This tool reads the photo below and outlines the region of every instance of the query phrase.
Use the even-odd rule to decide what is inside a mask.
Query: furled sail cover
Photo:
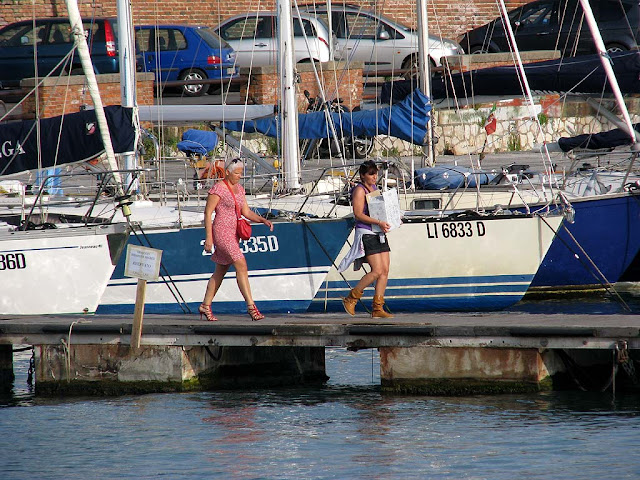
[[[60,165],[91,160],[101,155],[105,151],[94,110],[85,110],[80,112],[56,117],[40,119],[40,146],[37,139],[35,120],[10,123],[0,125],[0,175],[7,175],[40,168],[47,168]],[[132,109],[120,106],[106,106],[105,113],[115,153],[133,152],[135,145],[135,131],[132,118]],[[41,152],[40,161],[37,152]]]
[[[412,94],[393,106],[369,110],[362,110],[351,112],[331,112],[330,116],[338,136],[362,136],[389,135],[419,145],[424,145],[427,134],[427,127],[430,117],[431,106],[428,98],[419,89],[415,89]],[[333,137],[324,111],[298,114],[299,139],[320,139]],[[224,128],[235,131],[243,131],[247,133],[261,133],[268,136],[275,137],[279,136],[279,120],[276,115],[266,118],[243,122],[239,121],[229,122],[224,122]]]

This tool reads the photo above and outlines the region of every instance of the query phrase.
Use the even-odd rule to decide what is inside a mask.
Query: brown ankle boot
[[[384,297],[380,295],[374,295],[373,299],[372,308],[372,315],[371,313],[372,318],[390,318],[394,316],[392,314],[388,313],[384,310]]]
[[[363,296],[363,291],[358,290],[356,288],[352,289],[347,297],[343,298],[343,305],[346,312],[353,316],[355,315],[355,308],[359,299]]]

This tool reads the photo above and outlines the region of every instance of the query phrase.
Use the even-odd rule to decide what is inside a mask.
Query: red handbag
[[[230,190],[236,206],[237,220],[237,226],[236,233],[239,239],[243,240],[247,240],[251,237],[252,231],[251,225],[248,220],[241,216],[239,207],[235,196],[229,184],[224,179],[224,182]]]

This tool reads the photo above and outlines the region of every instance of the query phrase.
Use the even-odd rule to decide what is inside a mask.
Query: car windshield
[[[229,44],[224,40],[212,29],[208,27],[197,28],[198,33],[211,48],[216,49],[227,48],[231,48]]]

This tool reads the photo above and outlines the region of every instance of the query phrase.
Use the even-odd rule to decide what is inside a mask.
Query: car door
[[[342,60],[353,62],[363,62],[365,70],[371,71],[377,69],[387,70],[392,68],[395,39],[398,34],[392,27],[372,16],[358,12],[344,12],[341,27],[338,31],[336,45],[336,58]]]
[[[155,28],[145,28],[135,27],[135,42],[139,65],[141,65],[144,72],[156,72],[159,66],[157,63],[156,48],[154,38]]]
[[[275,17],[268,15],[248,15],[248,16],[235,19],[221,26],[217,33],[232,46],[236,53],[236,64],[240,67],[263,66],[276,64],[277,43],[275,37]]]
[[[518,48],[522,50],[555,50],[558,39],[559,24],[558,21],[557,1],[551,0],[548,1],[536,2],[523,8],[518,15],[510,16],[511,21]],[[508,46],[505,38],[505,45],[500,47],[508,51]]]
[[[181,56],[187,47],[187,42],[183,33],[180,29],[162,26],[155,28],[144,28],[136,29],[136,47],[142,56],[143,60],[144,68],[146,72],[155,72],[157,81],[161,82],[178,80],[180,70],[187,60]]]

